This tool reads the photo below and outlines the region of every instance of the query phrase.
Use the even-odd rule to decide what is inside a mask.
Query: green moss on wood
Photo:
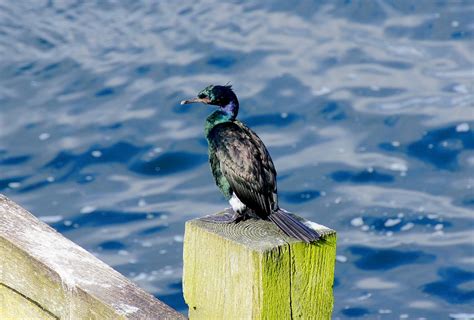
[[[4,285],[0,284],[0,313],[1,319],[24,319],[47,320],[58,320],[59,318],[55,316],[51,313],[43,308],[35,302],[16,291]]]
[[[222,225],[203,222],[199,219],[187,222],[185,230],[183,283],[185,300],[189,307],[189,319],[330,319],[333,306],[332,284],[333,286],[336,248],[336,235],[334,231],[321,226],[318,231],[324,234],[323,241],[309,245],[283,235],[274,225],[266,221],[247,221],[236,224]]]

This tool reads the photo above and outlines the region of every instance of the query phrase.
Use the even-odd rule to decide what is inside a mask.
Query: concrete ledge
[[[0,319],[160,319],[185,319],[185,317],[138,287],[116,271],[36,218],[27,211],[4,196],[0,194]]]

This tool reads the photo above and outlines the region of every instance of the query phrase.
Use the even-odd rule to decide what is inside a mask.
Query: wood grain
[[[0,319],[7,319],[9,314],[18,314],[27,307],[38,312],[37,319],[104,319],[185,319],[185,317],[138,287],[116,271],[36,218],[27,211],[4,196],[0,194],[0,292],[4,299],[0,299]]]

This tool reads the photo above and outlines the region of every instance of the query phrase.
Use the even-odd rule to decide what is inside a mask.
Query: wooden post
[[[36,218],[24,209],[0,194],[0,319],[69,319],[73,320],[90,319],[185,319],[185,317],[138,287],[116,271]]]
[[[323,235],[323,239],[314,244],[307,244],[286,236],[271,222],[260,220],[249,220],[235,224],[214,224],[197,219],[186,222],[184,245],[184,263],[183,278],[184,298],[189,307],[189,319],[330,319],[333,306],[333,287],[336,248],[336,235],[335,231],[309,221],[304,222]]]

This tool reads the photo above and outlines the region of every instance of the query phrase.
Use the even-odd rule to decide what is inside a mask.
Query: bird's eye
[[[198,98],[202,99],[206,97],[207,96],[203,93],[199,93],[198,96]]]

